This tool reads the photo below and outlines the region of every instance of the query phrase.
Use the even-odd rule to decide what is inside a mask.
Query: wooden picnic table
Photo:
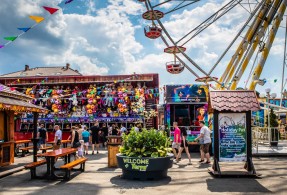
[[[14,142],[14,152],[17,156],[19,153],[19,148],[21,148],[17,145],[24,144],[24,147],[28,147],[30,142],[32,141],[30,140],[18,140]]]
[[[18,140],[16,141],[15,142],[16,145],[23,144],[25,144],[25,146],[25,147],[29,146],[27,145],[26,144],[28,144],[32,141],[30,140]]]
[[[71,154],[75,153],[78,150],[75,148],[64,148],[56,150],[49,152],[47,152],[42,154],[38,154],[37,157],[44,157],[46,158],[47,166],[47,170],[46,177],[49,179],[55,179],[62,178],[55,174],[55,159],[61,157],[65,157],[64,162],[65,160],[65,164],[70,163],[70,158]]]
[[[71,140],[61,140],[61,144],[63,144],[63,148],[67,148],[68,143],[71,143]],[[52,142],[47,142],[47,144],[54,144],[54,141],[50,141]]]

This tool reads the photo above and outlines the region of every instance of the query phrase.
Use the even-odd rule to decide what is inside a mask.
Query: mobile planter
[[[123,144],[120,148],[120,152],[117,156],[118,165],[122,170],[122,178],[129,179],[138,179],[142,180],[153,179],[159,179],[167,177],[167,173],[168,169],[172,167],[173,161],[173,154],[169,153],[172,150],[169,148],[169,139],[164,133],[157,131],[153,129],[149,130],[144,129],[142,132],[137,132],[133,131],[128,135],[123,135]]]

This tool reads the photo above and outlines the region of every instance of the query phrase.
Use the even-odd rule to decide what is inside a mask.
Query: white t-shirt
[[[207,126],[203,126],[200,131],[200,135],[201,134],[205,135],[203,137],[204,144],[209,143],[211,143],[211,139],[210,136],[211,132]]]
[[[56,137],[56,135],[58,140],[62,140],[62,131],[61,130],[57,130],[55,134],[55,138]]]
[[[139,128],[137,127],[134,128],[135,132],[139,132]]]
[[[122,134],[128,130],[124,127],[122,127],[121,130],[121,134]]]

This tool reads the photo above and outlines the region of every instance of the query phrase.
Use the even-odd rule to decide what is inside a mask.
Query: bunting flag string
[[[25,32],[26,32],[31,29],[30,27],[28,28],[17,28],[17,29],[22,31]]]
[[[29,16],[30,18],[31,19],[35,21],[36,23],[40,23],[41,22],[44,20],[44,17],[38,16]]]
[[[4,39],[9,41],[13,41],[18,38],[17,37],[17,36],[12,36],[14,37],[4,37]]]
[[[72,2],[74,0],[66,0],[65,3],[66,4],[68,4]]]
[[[19,36],[14,36],[4,37],[4,39],[8,41],[4,44],[0,44],[0,49],[5,47],[9,44],[14,41],[21,36],[36,26],[40,23],[45,20],[45,18],[41,16],[34,16],[32,15],[28,17],[36,22],[36,23],[30,27],[20,28],[16,28],[21,31],[23,32],[18,35]],[[43,6],[44,9],[52,15],[60,9],[57,8],[49,7],[47,6]],[[69,4],[70,3],[74,1],[72,0],[65,0],[65,4]]]
[[[60,9],[54,8],[43,6],[43,8],[51,14],[53,14],[59,10]]]

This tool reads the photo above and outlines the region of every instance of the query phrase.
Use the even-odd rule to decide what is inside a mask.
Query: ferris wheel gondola
[[[149,25],[151,26],[147,26],[144,28],[145,36],[151,39],[155,39],[160,37],[162,33],[162,29],[155,25]]]

